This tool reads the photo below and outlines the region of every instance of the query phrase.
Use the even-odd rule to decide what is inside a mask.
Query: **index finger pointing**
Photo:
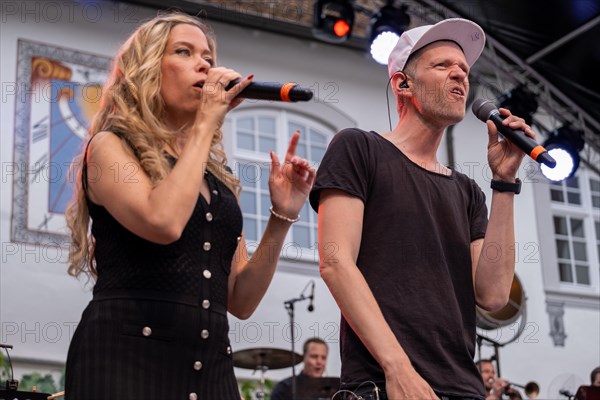
[[[290,140],[286,154],[285,159],[286,162],[290,162],[293,156],[295,155],[300,135],[300,131],[296,130],[290,139]]]

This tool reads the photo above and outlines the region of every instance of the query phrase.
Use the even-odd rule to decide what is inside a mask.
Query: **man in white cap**
[[[465,116],[469,72],[485,46],[485,34],[477,24],[463,19],[451,19],[405,31],[389,57],[388,68],[400,120],[392,131],[380,133],[349,129],[339,132],[332,141],[320,166],[310,199],[312,207],[319,212],[319,246],[321,274],[341,309],[341,380],[346,399],[356,399],[349,392],[361,395],[363,399],[484,399],[485,392],[480,375],[474,364],[476,304],[489,311],[499,309],[507,303],[514,272],[514,243],[513,202],[521,182],[515,178],[524,153],[507,141],[499,141],[496,127],[488,121],[488,160],[494,180],[489,223],[484,193],[471,178],[438,163],[436,153],[445,129],[461,121]],[[501,108],[505,124],[535,136],[524,120]]]

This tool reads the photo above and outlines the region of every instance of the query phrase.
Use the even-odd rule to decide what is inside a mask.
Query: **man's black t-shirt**
[[[392,143],[377,133],[347,128],[334,137],[319,167],[316,182],[310,196],[311,206],[318,211],[320,190],[337,189],[362,199],[364,205],[363,226],[357,265],[369,285],[389,325],[417,371],[436,392],[451,396],[483,398],[485,393],[481,377],[474,364],[476,311],[472,277],[470,242],[484,237],[487,226],[487,211],[484,194],[474,181],[462,173],[454,171],[449,175],[429,171],[412,162]],[[355,386],[370,380],[384,385],[385,377],[382,369],[342,317],[341,330],[342,386]],[[347,290],[352,290],[352,283],[348,282]]]

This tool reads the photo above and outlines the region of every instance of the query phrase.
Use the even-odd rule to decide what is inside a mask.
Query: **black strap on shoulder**
[[[88,185],[87,160],[89,153],[89,147],[92,140],[96,135],[92,135],[94,136],[91,136],[86,145],[85,151],[83,155],[82,166],[82,187],[87,197],[88,191]]]

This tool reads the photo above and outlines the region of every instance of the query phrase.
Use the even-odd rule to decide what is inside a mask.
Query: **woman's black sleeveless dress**
[[[91,301],[85,310],[72,339],[67,358],[65,390],[67,400],[239,400],[240,396],[233,369],[232,352],[228,337],[227,302],[227,283],[233,256],[242,232],[242,215],[235,196],[224,184],[208,172],[206,176],[210,189],[210,204],[200,194],[192,215],[179,240],[169,245],[156,244],[140,238],[123,227],[103,208],[88,201],[92,223],[92,233],[96,240],[95,254],[98,274]]]

